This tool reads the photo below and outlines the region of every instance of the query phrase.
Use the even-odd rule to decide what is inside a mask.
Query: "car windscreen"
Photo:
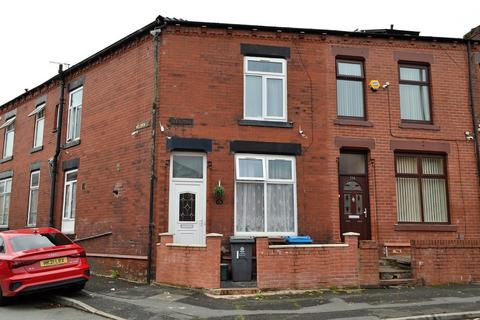
[[[65,236],[61,233],[47,233],[43,234],[35,234],[21,235],[10,239],[10,243],[14,252],[19,251],[34,249],[51,247],[71,244],[72,242]]]

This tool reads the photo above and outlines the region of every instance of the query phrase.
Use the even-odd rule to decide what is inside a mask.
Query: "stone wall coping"
[[[360,233],[352,232],[347,232],[342,234],[344,235],[342,236],[358,236],[356,237],[360,236]]]
[[[215,233],[210,233],[205,236],[207,237],[223,237],[223,234]]]
[[[168,232],[163,232],[165,233],[159,233],[159,236],[173,236],[173,234]]]
[[[349,244],[341,243],[337,244],[309,244],[289,245],[269,245],[270,250],[271,249],[280,249],[299,248],[332,248],[345,247],[349,247]]]
[[[207,248],[207,246],[206,245],[194,244],[187,244],[171,243],[167,243],[166,246],[169,247],[177,247],[194,248]]]

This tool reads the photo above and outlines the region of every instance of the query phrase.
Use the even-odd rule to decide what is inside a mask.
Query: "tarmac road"
[[[51,302],[49,294],[44,294],[42,295],[35,295],[18,298],[12,301],[6,306],[0,307],[0,320],[105,320],[105,318],[94,315],[72,308],[61,306],[55,303]]]

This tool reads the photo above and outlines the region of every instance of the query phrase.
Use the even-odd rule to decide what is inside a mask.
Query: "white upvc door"
[[[77,180],[77,170],[66,171],[65,175],[64,194],[63,201],[62,220],[62,224],[61,231],[67,234],[71,234],[75,233],[75,224],[76,202]]]
[[[169,232],[173,234],[174,243],[187,244],[205,244],[206,223],[206,158],[205,154],[195,153],[173,153],[171,157],[169,208]]]

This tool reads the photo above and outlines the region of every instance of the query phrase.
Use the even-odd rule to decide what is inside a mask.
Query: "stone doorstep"
[[[396,279],[380,280],[379,283],[380,287],[400,286],[415,286],[416,282],[416,280],[412,278],[409,278],[405,279]]]
[[[255,287],[251,288],[226,288],[208,289],[207,293],[214,296],[222,296],[247,295],[254,295],[260,293],[261,291],[259,288]]]

